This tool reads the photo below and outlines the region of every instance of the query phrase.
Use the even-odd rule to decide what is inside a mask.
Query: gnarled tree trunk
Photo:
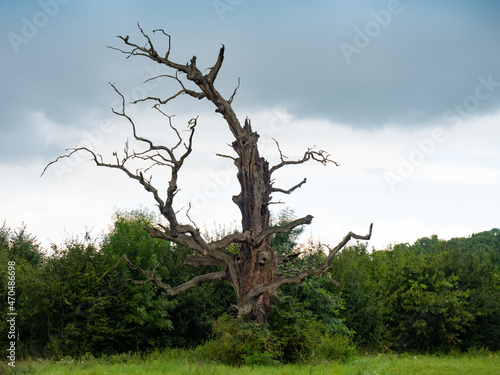
[[[238,170],[238,178],[242,191],[232,198],[241,211],[243,232],[260,233],[269,228],[270,220],[269,204],[271,199],[271,186],[268,162],[258,154],[258,134],[252,131],[250,120],[246,119],[242,134],[242,136],[231,144],[239,157],[234,160]],[[238,271],[237,282],[234,286],[237,291],[238,299],[241,304],[250,291],[257,286],[271,283],[274,279],[274,272],[276,264],[276,258],[274,250],[270,247],[270,236],[266,236],[260,244],[240,243],[240,256],[236,258]],[[259,296],[256,301],[251,301],[252,307],[252,317],[259,322],[265,322],[270,303],[271,297],[268,292]]]

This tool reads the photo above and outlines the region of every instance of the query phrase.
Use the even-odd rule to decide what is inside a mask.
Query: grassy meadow
[[[76,375],[121,375],[200,374],[240,375],[247,374],[272,375],[295,375],[346,374],[350,375],[377,374],[397,375],[418,374],[434,375],[481,374],[495,375],[500,373],[500,355],[480,351],[475,353],[443,356],[431,355],[392,354],[356,356],[344,363],[322,363],[302,365],[254,366],[231,367],[214,363],[200,358],[195,351],[183,350],[169,350],[161,352],[155,352],[145,356],[133,354],[118,355],[96,359],[91,357],[78,360],[67,358],[55,361],[32,359],[17,362],[15,370],[11,368],[3,361],[1,365],[1,375],[13,374]]]

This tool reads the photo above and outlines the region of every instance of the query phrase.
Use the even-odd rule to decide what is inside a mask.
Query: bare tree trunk
[[[233,143],[233,148],[239,156],[235,161],[238,171],[238,178],[241,188],[240,194],[232,198],[241,211],[243,232],[260,233],[269,228],[270,220],[269,208],[271,189],[269,166],[268,162],[258,154],[258,134],[252,131],[250,120],[246,118],[242,137]],[[240,243],[240,255],[237,259],[239,272],[238,283],[236,287],[239,291],[238,295],[240,304],[251,290],[260,285],[268,284],[274,280],[275,258],[275,252],[270,246],[270,236],[266,236],[259,244]],[[265,322],[267,318],[267,312],[270,306],[271,297],[269,293],[264,293],[253,302],[252,318],[259,322]]]

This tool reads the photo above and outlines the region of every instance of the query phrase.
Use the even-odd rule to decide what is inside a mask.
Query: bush
[[[252,322],[248,322],[225,315],[216,322],[213,328],[214,339],[206,343],[198,349],[202,356],[229,365],[273,365],[279,363],[287,363],[327,361],[344,361],[354,355],[356,349],[351,344],[350,337],[331,333],[329,329],[323,322],[318,320],[311,311],[306,310],[303,305],[289,296],[284,296],[273,308],[270,323],[261,325]]]
[[[277,359],[281,357],[280,344],[272,337],[267,325],[262,325],[233,318],[228,315],[224,315],[217,320],[213,328],[214,339],[206,343],[199,349],[204,356],[222,363],[230,365],[257,364],[270,364],[277,363]]]
[[[319,361],[325,360],[332,361],[345,362],[350,358],[355,355],[356,351],[355,347],[351,343],[351,338],[339,335],[322,335],[317,343],[310,358]]]
[[[281,349],[283,353],[281,361],[285,363],[304,362],[312,360],[343,360],[354,353],[354,348],[350,343],[350,333],[342,324],[328,325],[310,310],[306,308],[305,302],[300,302],[292,296],[279,293],[275,300],[271,310],[270,325],[270,329],[273,334],[281,344]]]

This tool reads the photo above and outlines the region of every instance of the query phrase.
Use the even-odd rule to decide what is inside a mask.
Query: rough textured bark
[[[233,141],[233,147],[238,156],[235,162],[238,169],[238,178],[242,191],[232,198],[241,211],[243,232],[248,231],[252,233],[261,233],[269,227],[270,216],[269,207],[271,196],[271,186],[268,162],[258,154],[258,135],[252,131],[250,120],[246,119],[241,138]],[[259,244],[242,243],[240,247],[240,254],[237,260],[239,274],[237,282],[239,301],[243,300],[255,286],[268,284],[274,280],[275,254],[270,245],[270,237],[266,236]],[[266,313],[270,306],[271,297],[269,293],[263,293],[253,304],[252,314],[257,321],[265,321]]]
[[[144,46],[131,42],[129,36],[119,37],[129,50],[110,47],[130,56],[143,56],[175,71],[173,75],[161,75],[179,83],[180,90],[169,98],[145,97],[132,103],[147,101],[155,103],[154,108],[167,117],[168,123],[179,140],[172,148],[155,144],[151,140],[138,135],[135,123],[127,114],[125,99],[115,86],[111,85],[122,99],[122,109],[112,111],[130,123],[134,138],[146,147],[141,151],[130,151],[127,144],[122,157],[115,152],[113,162],[105,162],[102,156],[87,148],[68,149],[69,153],[61,156],[47,165],[45,169],[62,158],[69,157],[78,151],[90,153],[96,165],[121,170],[130,178],[139,182],[154,198],[162,215],[167,219],[169,225],[146,229],[151,236],[173,242],[194,251],[185,264],[192,266],[219,266],[221,271],[199,276],[181,285],[171,286],[164,283],[155,276],[155,270],[150,271],[142,269],[123,257],[131,269],[144,276],[143,280],[136,280],[135,284],[153,283],[171,296],[207,281],[226,280],[233,285],[239,303],[230,310],[236,316],[247,316],[259,322],[265,322],[273,293],[282,285],[301,282],[308,277],[328,274],[333,257],[351,238],[370,239],[372,227],[365,237],[350,232],[340,244],[330,250],[325,264],[318,267],[280,274],[277,270],[282,262],[289,261],[298,256],[278,257],[270,245],[270,236],[275,233],[288,233],[298,226],[311,223],[313,217],[309,215],[281,226],[270,226],[270,215],[271,193],[289,194],[306,183],[306,178],[287,190],[273,186],[272,174],[283,167],[304,163],[311,160],[325,164],[332,163],[337,165],[325,150],[308,149],[299,160],[287,160],[276,142],[281,162],[271,168],[267,161],[259,155],[258,146],[259,135],[253,130],[248,117],[242,126],[231,105],[239,85],[227,101],[216,89],[214,84],[224,59],[225,48],[221,47],[215,64],[205,74],[197,67],[195,55],[186,65],[170,61],[170,36],[162,30],[153,30],[168,38],[168,48],[163,57],[157,52],[150,37],[139,27],[141,33],[146,42]],[[178,175],[186,158],[191,154],[197,121],[196,117],[189,122],[189,134],[186,140],[173,125],[171,116],[166,115],[160,107],[181,95],[188,95],[199,100],[206,99],[213,103],[216,112],[221,114],[234,138],[232,146],[236,156],[227,156],[233,159],[238,171],[237,176],[241,189],[233,198],[241,213],[242,232],[230,234],[221,239],[210,242],[205,241],[196,225],[179,223],[174,205],[175,196],[178,191]],[[170,170],[167,191],[163,194],[151,184],[152,168],[167,166]],[[231,253],[225,248],[234,243],[239,244],[239,254]],[[130,164],[139,160],[146,164],[145,169],[133,169]],[[186,80],[198,86],[199,92],[185,87]]]

